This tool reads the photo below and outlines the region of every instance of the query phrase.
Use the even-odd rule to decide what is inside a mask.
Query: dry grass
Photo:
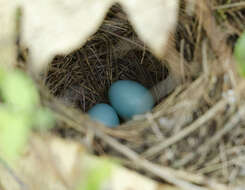
[[[232,57],[232,53],[236,39],[245,28],[245,5],[243,1],[231,0],[215,0],[211,1],[203,0],[197,1],[187,0],[182,3],[177,30],[172,36],[164,61],[157,61],[147,50],[134,33],[125,15],[118,6],[114,6],[111,10],[99,31],[89,39],[85,46],[71,54],[64,57],[58,56],[50,66],[45,82],[53,94],[61,99],[65,103],[82,111],[86,111],[97,102],[107,102],[107,91],[112,82],[121,79],[130,79],[138,81],[153,90],[159,102],[152,112],[123,124],[115,130],[107,129],[90,121],[87,116],[49,100],[43,101],[55,111],[60,123],[58,127],[64,136],[73,138],[85,144],[91,152],[101,155],[106,154],[120,159],[129,167],[140,171],[144,170],[145,174],[158,179],[162,179],[188,189],[225,189],[230,186],[244,185],[245,173],[245,125],[244,121],[245,111],[244,91],[245,83],[237,75]],[[196,5],[190,3],[196,1]]]
[[[119,7],[115,6],[111,10],[99,31],[93,36],[89,40],[85,46],[71,54],[65,57],[57,57],[50,66],[49,73],[46,81],[53,94],[62,98],[78,107],[83,111],[87,111],[91,106],[98,102],[108,102],[107,93],[108,89],[113,82],[120,79],[129,79],[137,81],[143,84],[148,88],[152,87],[160,81],[166,78],[168,72],[161,62],[155,58],[145,49],[143,44],[138,39],[136,35],[133,31],[127,20],[126,15],[121,12]]]

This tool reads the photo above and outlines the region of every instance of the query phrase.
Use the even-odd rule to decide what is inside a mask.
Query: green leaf
[[[32,80],[22,72],[18,70],[14,70],[6,74],[0,82],[0,86],[2,97],[4,102],[11,105],[16,110],[25,110],[31,112],[32,112],[39,103],[39,95],[37,90]]]
[[[93,163],[94,165],[94,167],[88,171],[87,176],[86,178],[82,180],[77,189],[78,190],[100,190],[102,186],[111,175],[113,164],[108,160],[98,160]]]
[[[237,42],[235,47],[234,54],[235,59],[237,66],[238,72],[239,72],[241,76],[245,77],[245,31],[240,37]]]
[[[26,117],[18,113],[14,113],[6,108],[4,107],[0,107],[0,155],[4,158],[9,162],[13,162],[18,158],[20,153],[24,147],[25,144],[28,138],[30,131],[30,127],[31,123],[29,122],[29,118]]]
[[[3,67],[1,65],[0,68],[0,84],[1,82],[4,78],[5,74],[5,71]]]
[[[35,125],[37,129],[42,130],[47,130],[53,127],[55,123],[55,120],[52,112],[47,108],[42,108],[38,109],[35,115]]]

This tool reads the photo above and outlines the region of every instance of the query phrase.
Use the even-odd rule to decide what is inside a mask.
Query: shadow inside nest
[[[140,42],[127,21],[121,19],[120,22],[116,22],[119,18],[115,16],[109,20],[105,20],[99,31],[80,49],[66,56],[57,56],[50,65],[48,75],[46,79],[46,84],[53,94],[67,104],[80,109],[84,112],[88,111],[91,107],[97,103],[108,103],[108,90],[112,83],[118,80],[132,80],[138,82],[150,90],[153,87],[168,76],[168,70],[164,64],[158,60],[144,48],[143,44]],[[158,92],[154,90],[154,92],[156,97]],[[127,39],[126,43],[122,38]],[[121,25],[124,21],[124,25]]]

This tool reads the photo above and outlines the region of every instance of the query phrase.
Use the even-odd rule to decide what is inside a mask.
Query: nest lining
[[[119,80],[133,80],[139,82],[147,88],[150,89],[168,76],[168,70],[164,65],[164,64],[155,58],[145,48],[138,48],[135,44],[142,47],[144,46],[138,39],[127,20],[125,14],[123,19],[119,19],[122,13],[118,17],[117,6],[112,8],[112,9],[104,23],[97,33],[89,40],[85,46],[71,54],[64,57],[60,56],[56,57],[51,65],[50,65],[48,77],[46,80],[46,84],[54,95],[59,97],[64,100],[67,104],[71,104],[85,112],[95,104],[98,103],[108,103],[108,89],[113,82]],[[122,38],[128,39],[129,42],[125,42]]]

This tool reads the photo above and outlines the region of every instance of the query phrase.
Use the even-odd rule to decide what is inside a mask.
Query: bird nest
[[[216,0],[209,4],[205,1],[198,1],[195,6],[188,1],[182,2],[176,31],[171,36],[166,53],[163,60],[156,59],[139,39],[135,33],[119,5],[112,7],[98,32],[91,37],[83,47],[66,56],[57,56],[50,65],[44,81],[46,85],[59,101],[43,101],[55,110],[60,122],[54,131],[67,138],[72,138],[81,142],[93,153],[99,155],[108,155],[121,160],[123,164],[155,179],[164,179],[172,183],[178,183],[177,179],[199,186],[211,186],[218,189],[219,184],[234,185],[244,184],[245,170],[244,158],[245,154],[245,127],[244,118],[245,114],[244,93],[245,83],[237,75],[232,57],[233,48],[237,38],[245,28],[245,17],[244,4],[239,6],[240,1],[233,1],[227,6],[223,0]],[[84,113],[96,103],[108,102],[107,93],[111,83],[120,79],[129,79],[139,82],[152,91],[157,99],[157,103],[151,113],[135,117],[130,121],[123,123],[115,129],[109,129],[94,122]],[[163,171],[168,171],[173,175],[171,179],[165,176]],[[161,167],[163,173],[157,173],[153,166]],[[138,160],[136,165],[134,160]]]

